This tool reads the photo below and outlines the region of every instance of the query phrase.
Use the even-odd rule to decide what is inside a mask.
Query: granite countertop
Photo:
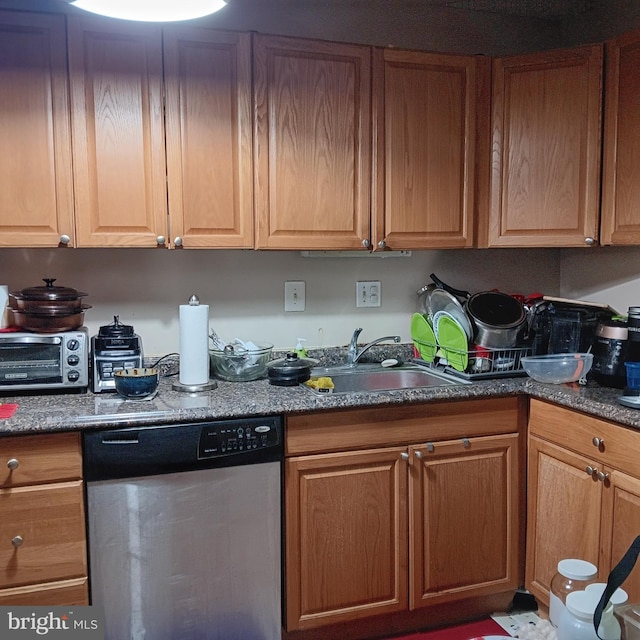
[[[554,385],[538,383],[527,377],[501,378],[457,385],[383,392],[361,392],[345,395],[318,395],[301,386],[293,387],[273,386],[265,379],[242,383],[218,381],[218,387],[212,391],[194,394],[179,392],[172,389],[173,377],[161,378],[158,393],[150,399],[132,401],[123,399],[112,393],[25,395],[0,398],[1,403],[18,403],[18,408],[12,417],[0,420],[0,435],[22,434],[164,424],[303,412],[426,402],[447,401],[526,394],[628,426],[640,429],[640,411],[624,407],[617,402],[621,390],[604,388],[591,381],[586,387],[575,384]]]

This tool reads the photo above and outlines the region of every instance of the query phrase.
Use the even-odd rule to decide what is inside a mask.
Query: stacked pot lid
[[[82,298],[88,295],[73,288],[54,285],[55,279],[44,278],[45,285],[30,287],[11,293],[14,323],[18,328],[39,333],[50,333],[75,330],[84,324],[84,311],[92,306],[83,303]]]

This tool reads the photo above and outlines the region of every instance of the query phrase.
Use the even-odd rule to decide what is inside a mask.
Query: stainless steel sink
[[[369,392],[424,388],[442,386],[469,384],[467,381],[461,380],[440,372],[426,369],[413,365],[407,365],[391,368],[385,368],[378,365],[370,366],[363,365],[353,368],[342,367],[330,368],[316,368],[311,371],[311,379],[326,375],[331,378],[335,387],[331,390],[317,389],[304,385],[308,390],[318,395],[332,394],[345,394],[357,392]]]

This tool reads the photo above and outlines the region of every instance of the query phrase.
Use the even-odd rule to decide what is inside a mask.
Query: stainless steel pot
[[[480,292],[472,295],[467,291],[456,289],[445,284],[431,273],[432,280],[439,286],[454,295],[465,300],[464,305],[466,312],[474,327],[474,343],[488,349],[507,349],[515,347],[526,326],[526,317],[524,306],[515,298],[507,294],[497,291]]]

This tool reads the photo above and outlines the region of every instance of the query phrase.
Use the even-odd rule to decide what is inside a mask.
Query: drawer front
[[[400,406],[396,405],[380,408],[354,409],[290,415],[286,420],[286,456],[388,446],[397,446],[467,437],[515,433],[526,426],[527,400],[523,397],[437,402]]]
[[[0,489],[0,588],[4,588],[86,576],[87,571],[84,506],[82,482],[78,480],[54,485]]]
[[[530,405],[529,430],[530,434],[538,436],[583,455],[602,464],[619,469],[638,477],[637,453],[640,448],[640,432],[569,409],[534,399],[532,399]]]
[[[4,487],[51,482],[61,480],[67,480],[78,479],[82,477],[82,463],[80,437],[79,433],[62,433],[32,436],[4,437],[0,439],[0,487]]]
[[[5,589],[0,589],[0,606],[69,606],[88,605],[88,578],[84,578]]]

